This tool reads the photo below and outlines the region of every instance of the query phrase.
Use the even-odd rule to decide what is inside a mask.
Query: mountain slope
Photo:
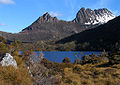
[[[90,9],[81,8],[79,12],[77,13],[76,18],[72,21],[68,21],[58,20],[57,17],[51,17],[51,16],[48,12],[44,14],[44,15],[40,17],[34,22],[29,26],[21,31],[20,33],[14,34],[9,34],[2,32],[0,32],[1,35],[7,39],[12,40],[12,41],[15,40],[19,40],[23,42],[35,42],[43,40],[48,41],[55,40],[59,40],[65,37],[67,37],[74,34],[78,33],[85,30],[93,28],[100,25],[101,24],[105,23],[109,20],[114,18],[115,16],[108,10],[104,8],[102,9],[94,10],[94,11]],[[97,19],[98,16],[101,19]],[[109,17],[106,17],[107,16]],[[100,21],[101,20],[103,21]]]
[[[119,16],[105,24],[102,25],[96,28],[87,30],[77,34],[71,36],[61,40],[62,41],[56,42],[59,43],[65,43],[75,41],[77,45],[77,48],[75,49],[80,50],[101,50],[105,49],[108,50],[112,50],[114,48],[119,48],[120,46],[120,16]],[[85,45],[87,46],[83,48],[81,45]]]

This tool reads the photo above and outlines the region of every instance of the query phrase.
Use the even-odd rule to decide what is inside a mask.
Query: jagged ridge
[[[73,22],[78,23],[89,25],[92,24],[92,25],[97,24],[102,24],[108,22],[110,20],[115,18],[115,15],[111,13],[108,9],[105,8],[96,10],[96,8],[94,11],[88,8],[87,9],[83,8],[82,7],[78,13],[77,13],[76,17],[73,21]]]
[[[20,33],[14,34],[9,34],[1,32],[0,31],[0,35],[1,35],[7,39],[12,40],[19,40],[23,42],[35,42],[43,40],[56,40],[61,39],[68,36],[78,33],[87,29],[90,29],[100,25],[100,24],[105,23],[109,20],[114,18],[115,16],[108,10],[104,8],[102,9],[94,10],[94,11],[88,8],[85,11],[85,8],[81,8],[79,12],[77,14],[75,19],[71,21],[68,21],[58,20],[57,17],[51,17],[51,16],[48,12],[44,14],[44,15],[40,17],[34,22],[29,26],[21,31]]]

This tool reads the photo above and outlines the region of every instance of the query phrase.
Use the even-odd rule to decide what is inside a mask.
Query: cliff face
[[[82,7],[78,13],[77,12],[76,18],[72,21],[75,23],[79,23],[88,25],[93,24],[91,25],[98,24],[102,24],[108,22],[110,20],[115,18],[115,15],[111,13],[108,9],[105,8],[96,10],[92,10],[88,8],[87,9],[83,8]]]
[[[39,18],[36,22],[40,24],[44,23],[48,23],[46,22],[51,23],[56,23],[60,20],[57,19],[57,17],[51,17],[49,13],[48,12],[43,15],[44,16],[39,17]]]

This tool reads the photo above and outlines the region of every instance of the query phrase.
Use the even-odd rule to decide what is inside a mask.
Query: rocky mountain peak
[[[52,17],[47,11],[44,15],[43,13],[43,16],[39,17],[37,21],[37,22],[41,24],[44,23],[57,23],[58,21],[57,17]]]
[[[45,13],[45,15],[44,13],[42,17],[45,19],[47,19],[52,18],[48,12]]]
[[[78,23],[85,24],[83,23],[88,22],[89,16],[87,12],[91,9],[87,9],[87,11],[85,8],[81,8],[78,12],[75,19],[74,18],[73,22]]]
[[[92,10],[88,8],[87,9],[83,8],[81,8],[77,14],[75,19],[72,21],[75,23],[79,23],[88,25],[93,24],[93,25],[96,24],[102,24],[108,22],[110,20],[115,18],[115,15],[107,9],[105,8]]]
[[[83,6],[80,10],[81,11],[85,11],[86,10]]]

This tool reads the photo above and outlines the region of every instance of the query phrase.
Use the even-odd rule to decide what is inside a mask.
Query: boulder
[[[16,68],[17,68],[17,64],[15,59],[12,57],[14,56],[12,56],[8,53],[6,53],[4,57],[3,57],[1,62],[0,62],[2,65],[3,66],[10,66],[10,65],[15,67]]]

